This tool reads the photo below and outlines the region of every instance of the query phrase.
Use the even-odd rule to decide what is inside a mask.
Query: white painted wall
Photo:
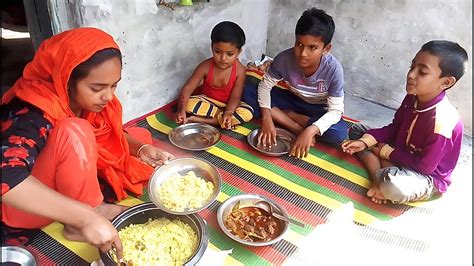
[[[175,99],[181,87],[199,62],[210,56],[210,31],[215,24],[223,20],[231,20],[241,25],[247,35],[247,43],[240,58],[243,63],[257,59],[263,51],[273,57],[280,51],[293,45],[296,21],[304,10],[312,6],[324,9],[335,18],[336,28],[332,51],[344,66],[347,93],[396,109],[405,94],[404,86],[407,72],[411,60],[423,43],[433,39],[447,39],[459,42],[472,56],[472,4],[470,0],[274,0],[213,0],[196,3],[189,7],[178,6],[176,10],[156,5],[157,0],[48,0],[53,20],[53,29],[55,33],[71,28],[82,26],[92,26],[100,28],[114,36],[121,47],[124,57],[123,77],[117,93],[124,107],[124,122],[153,110]],[[472,135],[472,72],[470,66],[468,72],[448,94],[464,121],[467,135]]]
[[[269,0],[213,0],[209,3],[205,2],[196,3],[192,6],[178,6],[174,11],[164,6],[157,6],[154,0],[49,0],[53,23],[53,29],[55,33],[81,26],[90,26],[99,28],[111,34],[117,41],[122,51],[123,57],[122,81],[118,84],[117,95],[122,103],[124,111],[124,121],[140,116],[166,104],[176,98],[181,87],[190,75],[199,62],[211,56],[211,46],[210,33],[214,25],[224,20],[234,21],[242,27],[246,35],[247,40],[240,57],[241,62],[245,63],[259,57],[265,49],[266,43]]]

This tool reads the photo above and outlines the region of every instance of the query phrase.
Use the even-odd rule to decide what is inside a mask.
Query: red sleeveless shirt
[[[203,94],[211,98],[219,101],[225,103],[227,103],[229,99],[236,80],[237,64],[237,59],[233,64],[230,78],[226,86],[222,87],[213,87],[213,77],[214,61],[211,62],[207,76],[203,83],[201,87]]]

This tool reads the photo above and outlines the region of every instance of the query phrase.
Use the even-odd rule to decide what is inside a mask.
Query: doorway
[[[41,0],[0,0],[1,14],[1,48],[2,60],[1,67],[2,75],[1,84],[2,94],[12,86],[17,79],[21,77],[24,68],[27,63],[32,60],[35,51],[43,40],[52,36],[52,31],[49,13],[47,5],[47,1]]]

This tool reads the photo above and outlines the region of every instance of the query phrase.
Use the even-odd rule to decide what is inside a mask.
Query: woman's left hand
[[[153,167],[160,166],[158,165],[166,164],[168,160],[175,158],[173,155],[154,146],[150,144],[148,144],[142,148],[137,155],[138,158]]]

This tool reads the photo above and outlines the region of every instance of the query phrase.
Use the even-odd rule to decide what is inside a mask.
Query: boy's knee
[[[348,136],[350,140],[352,140],[359,139],[368,129],[369,128],[361,123],[354,123],[349,129]]]
[[[338,145],[340,144],[347,139],[348,135],[347,134],[347,130],[344,128],[332,128],[324,133],[321,139],[328,143]]]

